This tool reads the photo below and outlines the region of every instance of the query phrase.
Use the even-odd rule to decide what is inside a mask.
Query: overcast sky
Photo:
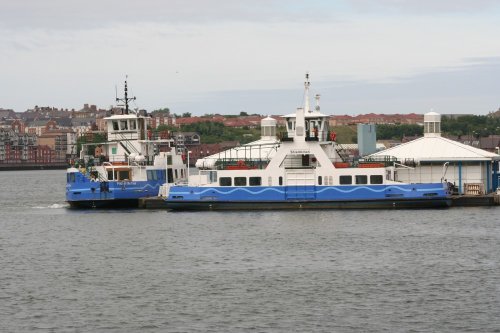
[[[130,90],[137,97],[136,106],[152,111],[157,108],[168,107],[175,113],[191,112],[194,116],[209,113],[235,114],[241,111],[263,114],[285,114],[302,105],[303,73],[310,72],[312,84],[311,91],[322,95],[322,111],[327,114],[394,113],[424,113],[432,109],[441,113],[466,113],[485,114],[500,108],[500,0],[256,0],[248,1],[226,0],[43,0],[0,0],[0,107],[23,111],[36,105],[79,109],[87,102],[106,109],[114,103],[115,85],[120,90],[127,73]]]

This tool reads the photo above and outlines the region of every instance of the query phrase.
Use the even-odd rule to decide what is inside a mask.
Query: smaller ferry
[[[447,183],[404,183],[397,180],[397,161],[389,156],[380,161],[361,162],[355,166],[348,162],[341,147],[336,141],[336,136],[328,127],[328,116],[319,112],[319,103],[313,111],[309,106],[309,78],[306,74],[304,107],[297,109],[295,113],[284,116],[286,124],[286,132],[276,135],[276,120],[268,117],[262,120],[261,129],[267,145],[247,145],[219,154],[212,160],[204,160],[201,164],[205,170],[199,170],[198,174],[189,176],[188,184],[168,186],[165,192],[166,207],[172,210],[291,209],[378,208],[419,208],[448,207],[451,203],[450,195]]]
[[[166,135],[157,139],[152,139],[152,134],[147,128],[149,117],[129,109],[129,102],[136,97],[129,98],[127,92],[127,81],[125,81],[125,91],[124,98],[116,98],[117,102],[123,102],[119,107],[122,112],[103,119],[106,123],[106,141],[101,143],[83,144],[79,160],[73,162],[71,167],[67,169],[66,201],[74,208],[127,207],[137,207],[140,198],[162,195],[161,187],[185,181],[187,176],[187,166],[184,160],[184,154],[175,147],[173,140]]]

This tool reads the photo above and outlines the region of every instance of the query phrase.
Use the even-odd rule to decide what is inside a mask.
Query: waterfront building
[[[439,113],[431,112],[424,115],[424,136],[412,141],[369,155],[367,159],[380,160],[390,156],[396,158],[399,164],[397,175],[399,181],[415,181],[420,183],[435,182],[442,179],[455,184],[459,194],[469,194],[468,188],[479,189],[476,194],[493,192],[499,185],[499,165],[500,155],[442,137],[441,132],[441,117]]]

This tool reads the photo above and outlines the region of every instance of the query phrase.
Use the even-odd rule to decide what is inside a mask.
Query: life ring
[[[336,134],[335,132],[331,132],[330,135],[330,141],[335,141],[336,139]]]

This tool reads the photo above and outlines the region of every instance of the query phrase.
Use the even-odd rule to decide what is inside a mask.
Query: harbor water
[[[65,171],[0,171],[0,332],[373,332],[500,332],[500,207],[457,208],[433,210],[193,212],[189,213],[145,210],[69,210],[65,202]]]

